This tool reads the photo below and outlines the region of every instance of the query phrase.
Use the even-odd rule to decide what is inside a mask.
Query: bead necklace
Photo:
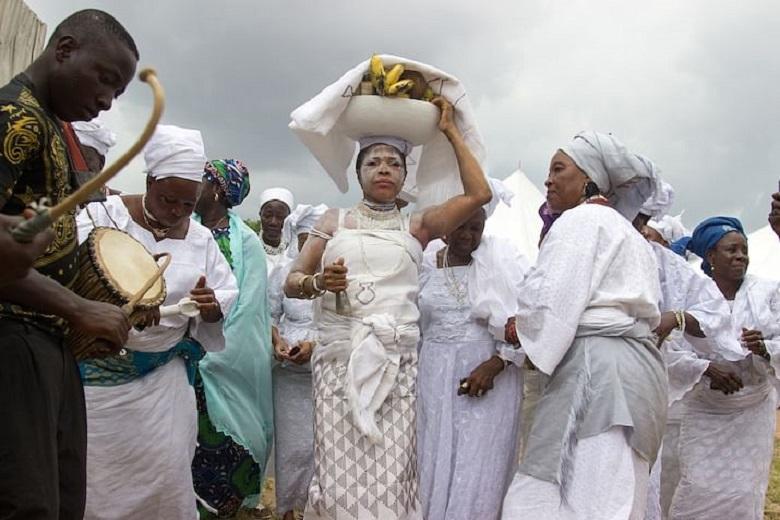
[[[272,246],[266,243],[261,239],[262,244],[265,251],[267,255],[271,255],[273,256],[282,254],[287,249],[287,245],[284,241],[280,241],[279,246]]]
[[[462,278],[458,279],[453,267],[449,265],[449,246],[447,246],[444,251],[443,258],[443,267],[445,278],[445,282],[450,293],[456,300],[459,306],[462,306],[466,303],[468,295],[467,279],[468,273],[467,269]],[[467,266],[471,264],[471,258],[468,263]]]
[[[387,205],[377,205],[363,200],[354,207],[350,212],[355,219],[359,229],[397,230],[401,229],[402,216],[395,204]]]

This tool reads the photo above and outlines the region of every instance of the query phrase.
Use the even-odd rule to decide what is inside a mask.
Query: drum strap
[[[185,362],[188,380],[191,386],[194,382],[198,362],[203,356],[205,352],[200,343],[189,337],[185,337],[171,349],[161,352],[143,352],[126,349],[127,354],[122,356],[117,355],[98,359],[88,359],[78,363],[83,383],[86,386],[115,386],[128,383],[144,376],[178,356]]]

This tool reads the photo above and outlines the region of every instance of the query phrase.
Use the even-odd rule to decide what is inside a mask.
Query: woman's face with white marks
[[[401,191],[406,175],[404,158],[398,150],[392,146],[383,144],[376,144],[365,150],[358,172],[360,182],[365,198],[374,202],[393,202]]]

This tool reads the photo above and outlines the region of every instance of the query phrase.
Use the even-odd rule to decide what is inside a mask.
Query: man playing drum
[[[9,419],[0,430],[0,518],[83,518],[86,483],[86,427],[84,397],[77,367],[71,352],[63,344],[63,332],[70,327],[118,346],[125,344],[130,324],[119,307],[86,300],[68,290],[74,280],[78,263],[75,216],[72,212],[54,223],[54,238],[44,254],[38,258],[26,277],[0,287],[0,348],[4,359],[0,366],[0,410]],[[139,54],[131,37],[113,17],[103,11],[87,10],[72,14],[57,27],[40,57],[24,72],[0,89],[0,212],[14,216],[43,199],[54,205],[72,192],[69,157],[61,129],[62,122],[89,120],[110,107],[114,98],[120,96],[134,74]]]

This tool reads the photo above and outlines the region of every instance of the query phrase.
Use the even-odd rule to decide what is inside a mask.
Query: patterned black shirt
[[[27,207],[45,200],[48,205],[55,205],[72,192],[71,171],[66,144],[61,131],[60,121],[40,104],[35,95],[33,86],[25,74],[20,74],[0,90],[0,193],[6,201],[0,212],[11,215],[19,214]],[[59,219],[53,226],[55,238],[44,254],[36,260],[34,267],[40,272],[67,287],[71,286],[77,274],[78,264],[78,253],[77,232],[74,212]],[[11,303],[0,301],[0,319],[11,318],[26,321],[54,332],[61,332],[64,327],[64,321],[53,316],[47,316]]]

